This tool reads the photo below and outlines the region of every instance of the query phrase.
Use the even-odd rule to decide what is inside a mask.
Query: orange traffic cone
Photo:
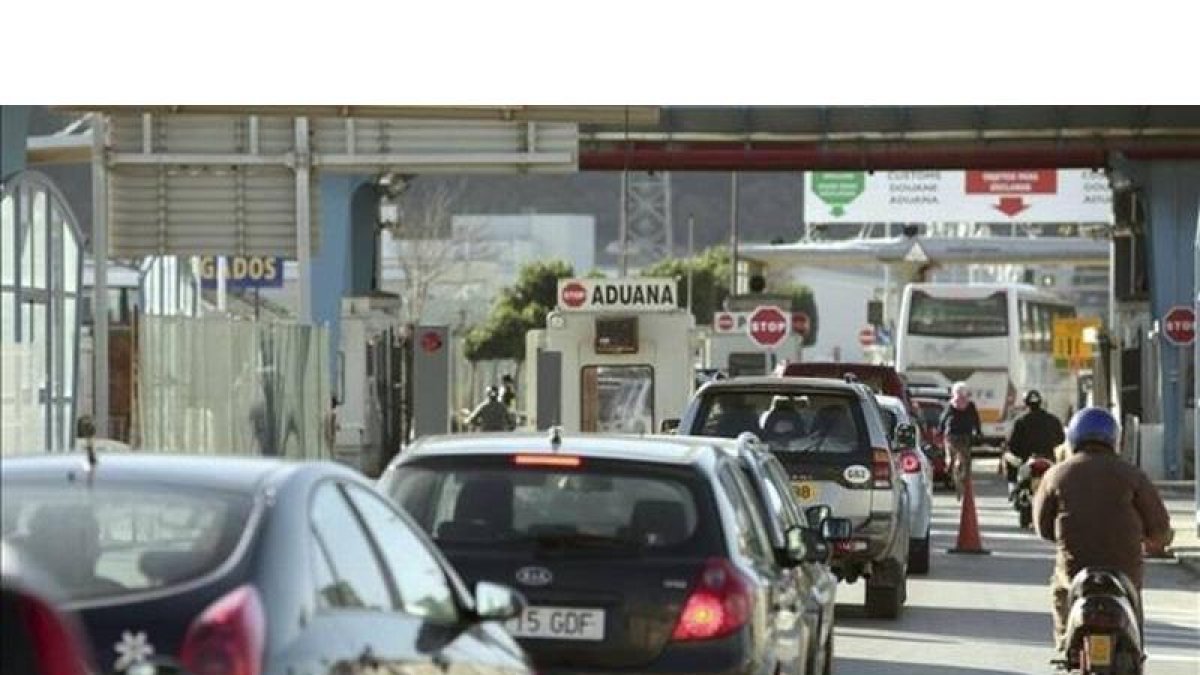
[[[981,539],[973,493],[973,480],[968,476],[965,482],[961,509],[960,522],[956,546],[947,552],[957,554],[977,554],[986,555],[991,553],[984,548]]]

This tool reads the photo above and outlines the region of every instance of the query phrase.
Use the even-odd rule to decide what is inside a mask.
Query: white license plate
[[[506,628],[514,637],[588,641],[600,641],[604,640],[605,622],[605,611],[600,609],[537,606],[526,608],[521,616],[506,622]]]

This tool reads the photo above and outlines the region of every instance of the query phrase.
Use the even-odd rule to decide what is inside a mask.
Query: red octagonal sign
[[[1163,320],[1163,333],[1167,339],[1175,345],[1184,346],[1191,345],[1195,338],[1195,314],[1192,308],[1185,306],[1175,306],[1168,311]]]
[[[776,347],[782,343],[789,334],[791,323],[791,317],[776,306],[760,306],[753,311],[747,322],[747,331],[750,338],[756,345],[769,349]]]

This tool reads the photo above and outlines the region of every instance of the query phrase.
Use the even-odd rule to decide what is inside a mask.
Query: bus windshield
[[[999,337],[1008,335],[1008,313],[1006,293],[1002,290],[983,298],[957,298],[935,297],[923,291],[913,289],[910,303],[908,333],[914,335],[945,337]]]

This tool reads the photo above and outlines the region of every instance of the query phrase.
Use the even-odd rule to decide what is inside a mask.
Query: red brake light
[[[900,462],[902,470],[906,473],[911,474],[919,473],[921,469],[921,465],[918,457],[912,451],[902,453]]]
[[[872,452],[872,476],[875,487],[882,488],[890,487],[892,478],[892,466],[889,453],[886,449],[876,448]]]
[[[257,591],[252,586],[244,585],[227,594],[208,607],[188,629],[179,658],[187,670],[195,675],[259,675],[261,670],[266,628],[265,617]]]
[[[40,675],[84,675],[89,672],[78,640],[75,633],[51,607],[34,597],[22,595],[20,605],[20,611],[37,655]]]
[[[672,635],[673,641],[693,641],[714,639],[732,634],[746,624],[749,619],[753,599],[748,584],[728,559],[714,558],[708,560],[685,604]]]
[[[513,458],[513,463],[518,466],[535,466],[565,468],[579,468],[582,464],[582,459],[578,456],[550,455],[515,455]]]

